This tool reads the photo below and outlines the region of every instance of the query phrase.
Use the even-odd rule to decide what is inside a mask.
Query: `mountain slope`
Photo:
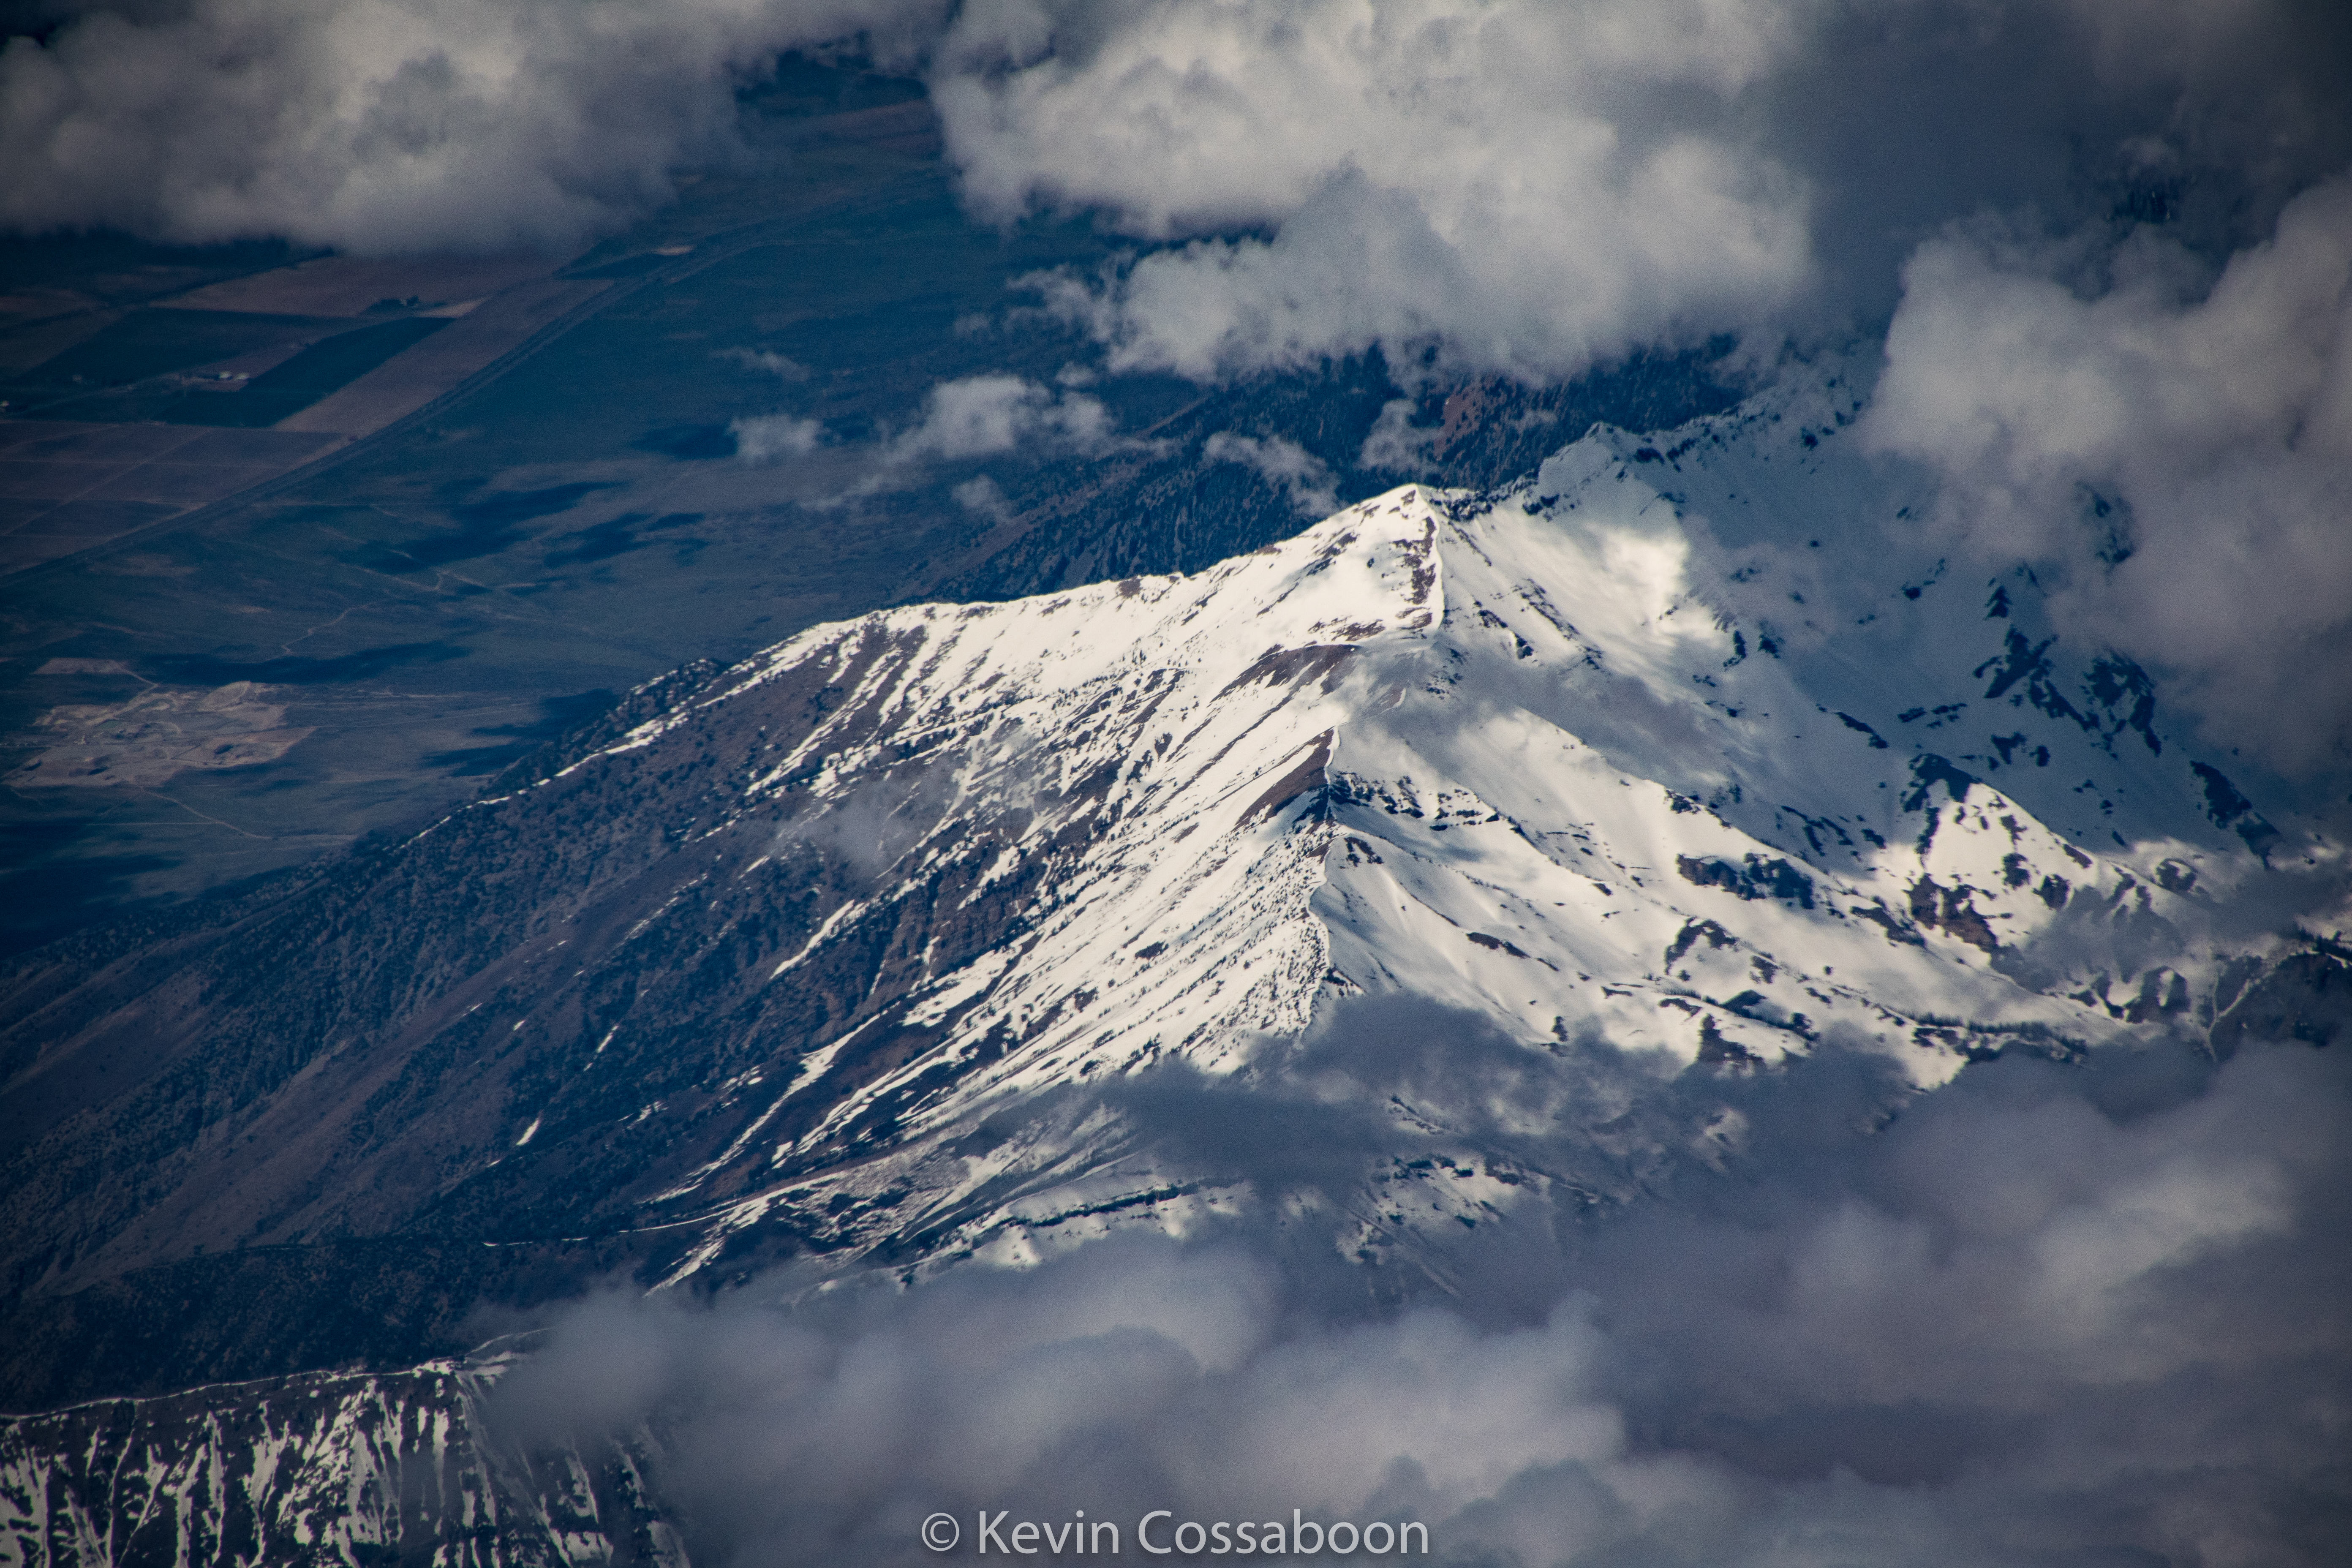
[[[1834,1044],[1927,1086],[1976,1055],[2020,1047],[2061,1056],[2137,1028],[2221,1032],[2312,984],[2286,939],[2215,933],[2228,899],[2319,849],[2273,826],[2160,720],[2143,673],[2057,643],[2029,572],[1969,582],[1905,530],[1914,481],[1841,450],[1853,402],[1835,370],[1663,439],[1597,430],[1499,496],[1400,489],[1197,576],[1130,579],[1004,605],[918,605],[814,629],[735,668],[656,682],[598,733],[436,826],[155,943],[42,955],[19,969],[5,1059],[19,1142],[5,1182],[8,1279],[27,1305],[205,1254],[400,1234],[544,1250],[582,1245],[648,1282],[726,1279],[786,1258],[817,1274],[1034,1254],[1127,1225],[1178,1229],[1268,1202],[1242,1161],[1171,1145],[1122,1086],[1156,1066],[1183,1082],[1276,1085],[1319,1019],[1336,1053],[1388,1003],[1565,1066],[1624,1058],[1657,1080],[1686,1063],[1733,1072]],[[1393,1096],[1309,1227],[1346,1255],[1444,1277],[1454,1226],[1633,1196],[1661,1152],[1737,1141],[1706,1098],[1630,1121],[1622,1097],[1576,1111],[1540,1148],[1493,1135],[1441,1089]],[[1397,1170],[1427,1185],[1426,1209],[1381,1195]]]
[[[121,1562],[215,1563],[426,1561],[553,1568],[583,1563],[685,1568],[677,1532],[649,1502],[642,1457],[625,1445],[599,1442],[529,1448],[490,1430],[485,1404],[511,1354],[466,1363],[440,1363],[383,1376],[311,1376],[205,1389],[144,1401],[114,1401],[0,1422],[0,1564]]]

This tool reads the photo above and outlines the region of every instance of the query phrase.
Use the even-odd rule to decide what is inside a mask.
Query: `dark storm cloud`
[[[1864,1058],[1831,1053],[1780,1075],[1674,1077],[1641,1061],[1531,1056],[1430,1016],[1412,1029],[1328,1036],[1253,1093],[1192,1081],[1124,1089],[1126,1110],[1207,1169],[1258,1172],[1296,1198],[1380,1152],[1379,1084],[1461,1121],[1426,1142],[1462,1156],[1465,1139],[1539,1154],[1614,1101],[1667,1126],[1712,1098],[1720,1159],[1676,1159],[1615,1219],[1558,1226],[1516,1213],[1514,1247],[1542,1285],[1500,1312],[1489,1289],[1371,1302],[1356,1265],[1314,1264],[1295,1235],[1312,1205],[1271,1204],[1267,1221],[1190,1243],[1112,1238],[1024,1272],[963,1267],[913,1290],[844,1290],[794,1309],[605,1299],[562,1323],[547,1355],[509,1384],[509,1418],[541,1426],[650,1424],[668,1457],[662,1476],[714,1563],[898,1560],[925,1513],[1010,1508],[1015,1518],[1132,1520],[1149,1507],[1202,1519],[1419,1518],[1431,1521],[1438,1562],[1759,1564],[1819,1554],[1881,1563],[2325,1561],[2352,1510],[2352,1477],[2332,1432],[2347,1387],[2351,1059],[2300,1048],[2258,1048],[2221,1068],[2172,1049],[2120,1050],[2080,1067],[2004,1060],[1891,1111],[1889,1082]],[[1218,1121],[1250,1098],[1255,1119]]]

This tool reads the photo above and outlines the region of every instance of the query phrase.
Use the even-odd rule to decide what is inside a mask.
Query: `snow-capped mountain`
[[[169,1310],[167,1330],[232,1366],[266,1265],[271,1310],[342,1310],[373,1267],[450,1300],[547,1300],[625,1268],[643,1285],[728,1282],[782,1264],[791,1290],[882,1269],[908,1279],[977,1258],[1015,1265],[1122,1228],[1187,1234],[1218,1217],[1278,1221],[1306,1250],[1382,1278],[1389,1296],[1449,1281],[1460,1247],[1634,1197],[1677,1162],[1737,1154],[1737,1086],[1794,1058],[1832,1050],[1918,1088],[2009,1049],[2063,1058],[2134,1034],[2327,1036],[2341,1026],[2342,956],[2290,918],[2342,882],[2332,849],[2282,811],[2275,825],[2160,711],[2141,670],[2056,637],[2032,572],[1939,559],[1913,524],[1924,483],[1848,449],[1856,401],[1837,369],[1663,437],[1595,429],[1503,494],[1400,488],[1202,574],[1136,578],[1008,603],[912,605],[813,629],[731,668],[682,670],[425,833],[159,928],[53,950],[16,973],[8,1095],[27,1138],[0,1184],[17,1289],[103,1321],[112,1280],[173,1302],[201,1267],[208,1308]],[[624,1451],[509,1451],[484,1432],[480,1401],[500,1367],[434,1363],[397,1376],[296,1379],[28,1416],[0,1434],[0,1535],[18,1562],[116,1561],[133,1549],[258,1561],[458,1542],[478,1562],[666,1561],[676,1552]],[[1323,1149],[1300,1107],[1346,1120]]]
[[[1617,1057],[1733,1074],[1835,1044],[1928,1086],[1988,1051],[2072,1052],[2135,1029],[2231,1032],[2301,981],[2290,941],[2214,926],[2231,893],[2324,850],[2269,821],[2159,713],[2142,671],[2053,637],[2032,573],[1940,560],[1911,522],[1924,482],[1848,450],[1856,400],[1837,368],[1663,437],[1594,429],[1504,494],[1398,489],[1199,575],[1129,579],[1013,603],[914,605],[813,629],[735,667],[655,682],[604,727],[420,836],[255,898],[152,949],[55,957],[26,978],[15,1090],[47,1121],[9,1172],[10,1266],[28,1290],[61,1294],[178,1258],[342,1236],[425,1235],[560,1278],[628,1263],[647,1279],[728,1279],[789,1258],[819,1274],[1025,1256],[1122,1226],[1175,1229],[1265,1201],[1241,1165],[1173,1153],[1118,1087],[1133,1082],[1278,1084],[1312,1027],[1342,1059],[1352,1024],[1405,1001],[1555,1065]],[[1434,1238],[1538,1204],[1622,1199],[1660,1152],[1737,1141],[1705,1114],[1646,1122],[1610,1097],[1551,1117],[1545,1155],[1480,1144],[1455,1106],[1400,1090],[1323,1218],[1345,1257],[1425,1261]],[[1412,1212],[1380,1196],[1402,1171],[1433,1194]]]
[[[1653,442],[1596,431],[1499,498],[1401,488],[1199,577],[1136,579],[1005,605],[918,606],[803,634],[538,787],[557,790],[729,743],[731,785],[686,833],[698,876],[629,927],[635,942],[692,912],[689,963],[730,951],[746,991],[815,986],[836,998],[840,1026],[816,1050],[733,1074],[709,1101],[732,1125],[648,1205],[665,1215],[696,1208],[702,1237],[668,1276],[687,1278],[772,1215],[842,1243],[884,1226],[946,1255],[1067,1237],[1244,1197],[1123,1159],[1100,1171],[1076,1147],[1016,1140],[984,1156],[954,1147],[998,1107],[1180,1058],[1212,1076],[1244,1069],[1339,996],[1402,994],[1441,1002],[1535,1049],[1595,1038],[1687,1061],[1767,1065],[1831,1037],[1885,1053],[1923,1087],[2008,1043],[2063,1053],[2144,1024],[2206,1025],[2232,999],[2221,960],[2180,952],[2205,888],[2252,876],[2278,833],[2159,726],[2146,676],[2118,659],[2068,662],[2042,626],[2030,572],[1964,582],[1946,561],[1903,562],[1901,480],[1825,447],[1852,411],[1834,379]],[[746,939],[752,889],[816,862],[862,873],[810,903],[804,938],[772,948]],[[824,960],[845,950],[881,953],[861,994],[839,993]],[[994,941],[956,940],[1012,887],[1025,889]],[[1456,1196],[1491,1209],[1514,1195],[1489,1174]],[[560,1092],[521,1134],[562,1116]],[[1795,558],[1760,541],[1804,537]]]

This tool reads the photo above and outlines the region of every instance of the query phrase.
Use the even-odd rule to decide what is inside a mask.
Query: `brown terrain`
[[[542,278],[512,286],[489,298],[423,313],[455,317],[453,324],[278,425],[278,431],[332,433],[347,440],[368,435],[425,405],[610,287],[608,280],[564,280]]]
[[[241,430],[150,424],[117,425],[23,420],[0,422],[0,574],[16,572],[152,527],[267,481],[344,444],[348,436],[313,431]]]
[[[411,317],[449,324],[266,429],[225,429],[171,423],[110,423],[29,418],[0,420],[0,576],[142,533],[277,479],[415,412],[509,354],[609,288],[608,279],[558,279],[547,257],[381,260],[333,256],[218,282],[154,302],[154,309],[313,321],[305,336],[172,372],[163,380],[175,386],[228,398],[324,336]],[[90,335],[121,316],[92,312]]]

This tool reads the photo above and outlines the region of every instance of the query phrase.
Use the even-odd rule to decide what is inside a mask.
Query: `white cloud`
[[[1019,454],[1030,457],[1097,457],[1120,451],[1157,449],[1157,444],[1119,435],[1113,414],[1099,400],[1068,388],[1058,392],[1034,380],[1011,374],[984,374],[936,383],[927,393],[913,422],[886,432],[864,456],[865,474],[833,500],[838,502],[907,486],[911,477],[929,465]],[[951,493],[966,509],[1001,520],[1010,515],[1010,504],[993,479],[982,475],[959,484]]]
[[[2079,200],[2118,169],[2165,166],[2217,211],[2268,216],[2287,193],[2352,153],[2340,93],[2345,31],[2315,1],[1896,0],[1863,7],[1808,0],[186,0],[92,13],[0,56],[0,142],[11,151],[0,227],[108,225],[176,240],[268,235],[370,251],[570,246],[670,197],[676,173],[733,150],[734,92],[784,48],[863,34],[881,64],[928,74],[971,205],[991,219],[1044,208],[1087,210],[1146,240],[1180,242],[1097,279],[1067,279],[1055,296],[1110,347],[1110,368],[1154,364],[1205,377],[1368,348],[1435,348],[1446,364],[1550,378],[1635,347],[1688,342],[1881,307],[1909,238],[1965,210]]]
[[[1330,468],[1293,442],[1276,436],[1261,439],[1220,431],[1211,436],[1203,445],[1203,458],[1212,462],[1232,462],[1250,468],[1270,483],[1286,491],[1299,514],[1319,518],[1337,510],[1339,504]]]
[[[2338,179],[2305,193],[2284,210],[2273,237],[2233,257],[2209,289],[2193,258],[2144,230],[2113,257],[2104,286],[2086,296],[2066,281],[2093,262],[2079,248],[2022,243],[1980,228],[1961,229],[1922,246],[1911,262],[1865,433],[1880,448],[1927,459],[1948,480],[1940,522],[1988,551],[2054,562],[2063,582],[2054,604],[2071,627],[2174,676],[2217,740],[2252,746],[2288,772],[2352,765],[2352,181]]]
[[[1810,0],[1233,0],[1003,1],[968,5],[931,56],[935,100],[974,209],[999,219],[1038,210],[1086,210],[1145,240],[1175,242],[1097,275],[1038,279],[1048,305],[1105,344],[1110,368],[1160,367],[1205,381],[1381,346],[1409,374],[1433,352],[1440,367],[1553,380],[1631,350],[1748,334],[1767,360],[1783,333],[1841,332],[1892,303],[1895,266],[1918,236],[1965,212],[2029,207],[2099,214],[2126,190],[2171,205],[2206,244],[2269,216],[2297,188],[2352,153],[2339,82],[2352,58],[2341,20],[2306,1],[1895,0],[1860,7]]]
[[[927,394],[919,421],[887,438],[883,447],[884,461],[894,465],[929,459],[957,459],[1001,455],[1028,447],[1090,453],[1104,451],[1118,443],[1111,416],[1100,401],[1071,391],[1058,394],[1033,380],[1007,374],[985,374],[938,383]]]
[[[736,456],[745,463],[761,464],[807,456],[824,442],[824,433],[821,423],[780,413],[767,416],[740,417],[730,422],[729,428],[736,442]]]
[[[914,421],[885,434],[864,457],[865,475],[842,497],[867,495],[903,484],[908,471],[925,465],[1025,453],[1034,456],[1094,456],[1150,445],[1118,435],[1113,416],[1100,401],[1070,389],[1058,392],[1024,376],[985,374],[938,383],[928,391]],[[741,461],[764,463],[809,455],[828,439],[822,422],[781,413],[737,418],[729,424]],[[953,492],[960,504],[991,517],[1009,516],[1009,504],[994,480],[982,474],[958,486]],[[796,372],[800,367],[778,355],[767,355]],[[757,368],[772,369],[751,355],[741,355]]]
[[[1010,5],[968,7],[944,47],[934,93],[970,198],[983,214],[1007,216],[1038,206],[1094,207],[1155,239],[1252,225],[1274,227],[1272,237],[1210,239],[1146,257],[1109,282],[1056,295],[1109,345],[1112,367],[1159,366],[1204,379],[1243,368],[1303,363],[1370,345],[1440,342],[1460,362],[1532,375],[1552,373],[1728,319],[1746,321],[1785,305],[1810,276],[1803,181],[1745,136],[1713,126],[1726,105],[1802,43],[1798,7],[1783,4],[1509,4],[1483,0],[1251,0],[1212,6],[1160,1],[1118,8]]]
[[[998,484],[990,475],[982,474],[954,487],[951,493],[957,502],[967,510],[1001,523],[1009,520],[1012,514],[1011,503]]]
[[[675,172],[727,154],[732,144],[735,84],[783,48],[874,29],[885,47],[899,47],[942,8],[932,0],[611,0],[587,5],[559,0],[194,0],[142,19],[100,11],[64,26],[45,43],[17,37],[0,55],[0,144],[8,147],[9,176],[0,183],[0,227],[104,226],[192,243],[265,236],[366,252],[571,247],[669,198]]]
[[[1235,0],[1213,6],[1146,0],[1108,9],[1064,3],[970,5],[940,52],[971,76],[950,76],[940,95],[975,203],[989,211],[1016,211],[1040,199],[1111,207],[1152,237],[1279,220],[1304,205],[1340,169],[1359,165],[1380,183],[1415,190],[1471,185],[1504,166],[1491,133],[1513,117],[1581,132],[1550,153],[1576,157],[1590,139],[1610,140],[1607,111],[1646,88],[1673,85],[1727,94],[1753,83],[1802,40],[1796,5],[1690,0],[1636,6],[1619,0],[1575,0],[1542,7],[1491,1]],[[1015,68],[993,82],[979,78],[980,68],[1005,62]],[[1529,102],[1506,102],[1517,88]]]
[[[1413,426],[1411,421],[1417,405],[1412,398],[1388,400],[1362,444],[1357,460],[1362,468],[1417,474],[1430,466],[1432,451],[1443,431],[1438,428]]]
[[[788,382],[806,380],[812,374],[807,366],[772,351],[734,348],[719,352],[718,357],[732,360],[749,369],[763,372]]]

